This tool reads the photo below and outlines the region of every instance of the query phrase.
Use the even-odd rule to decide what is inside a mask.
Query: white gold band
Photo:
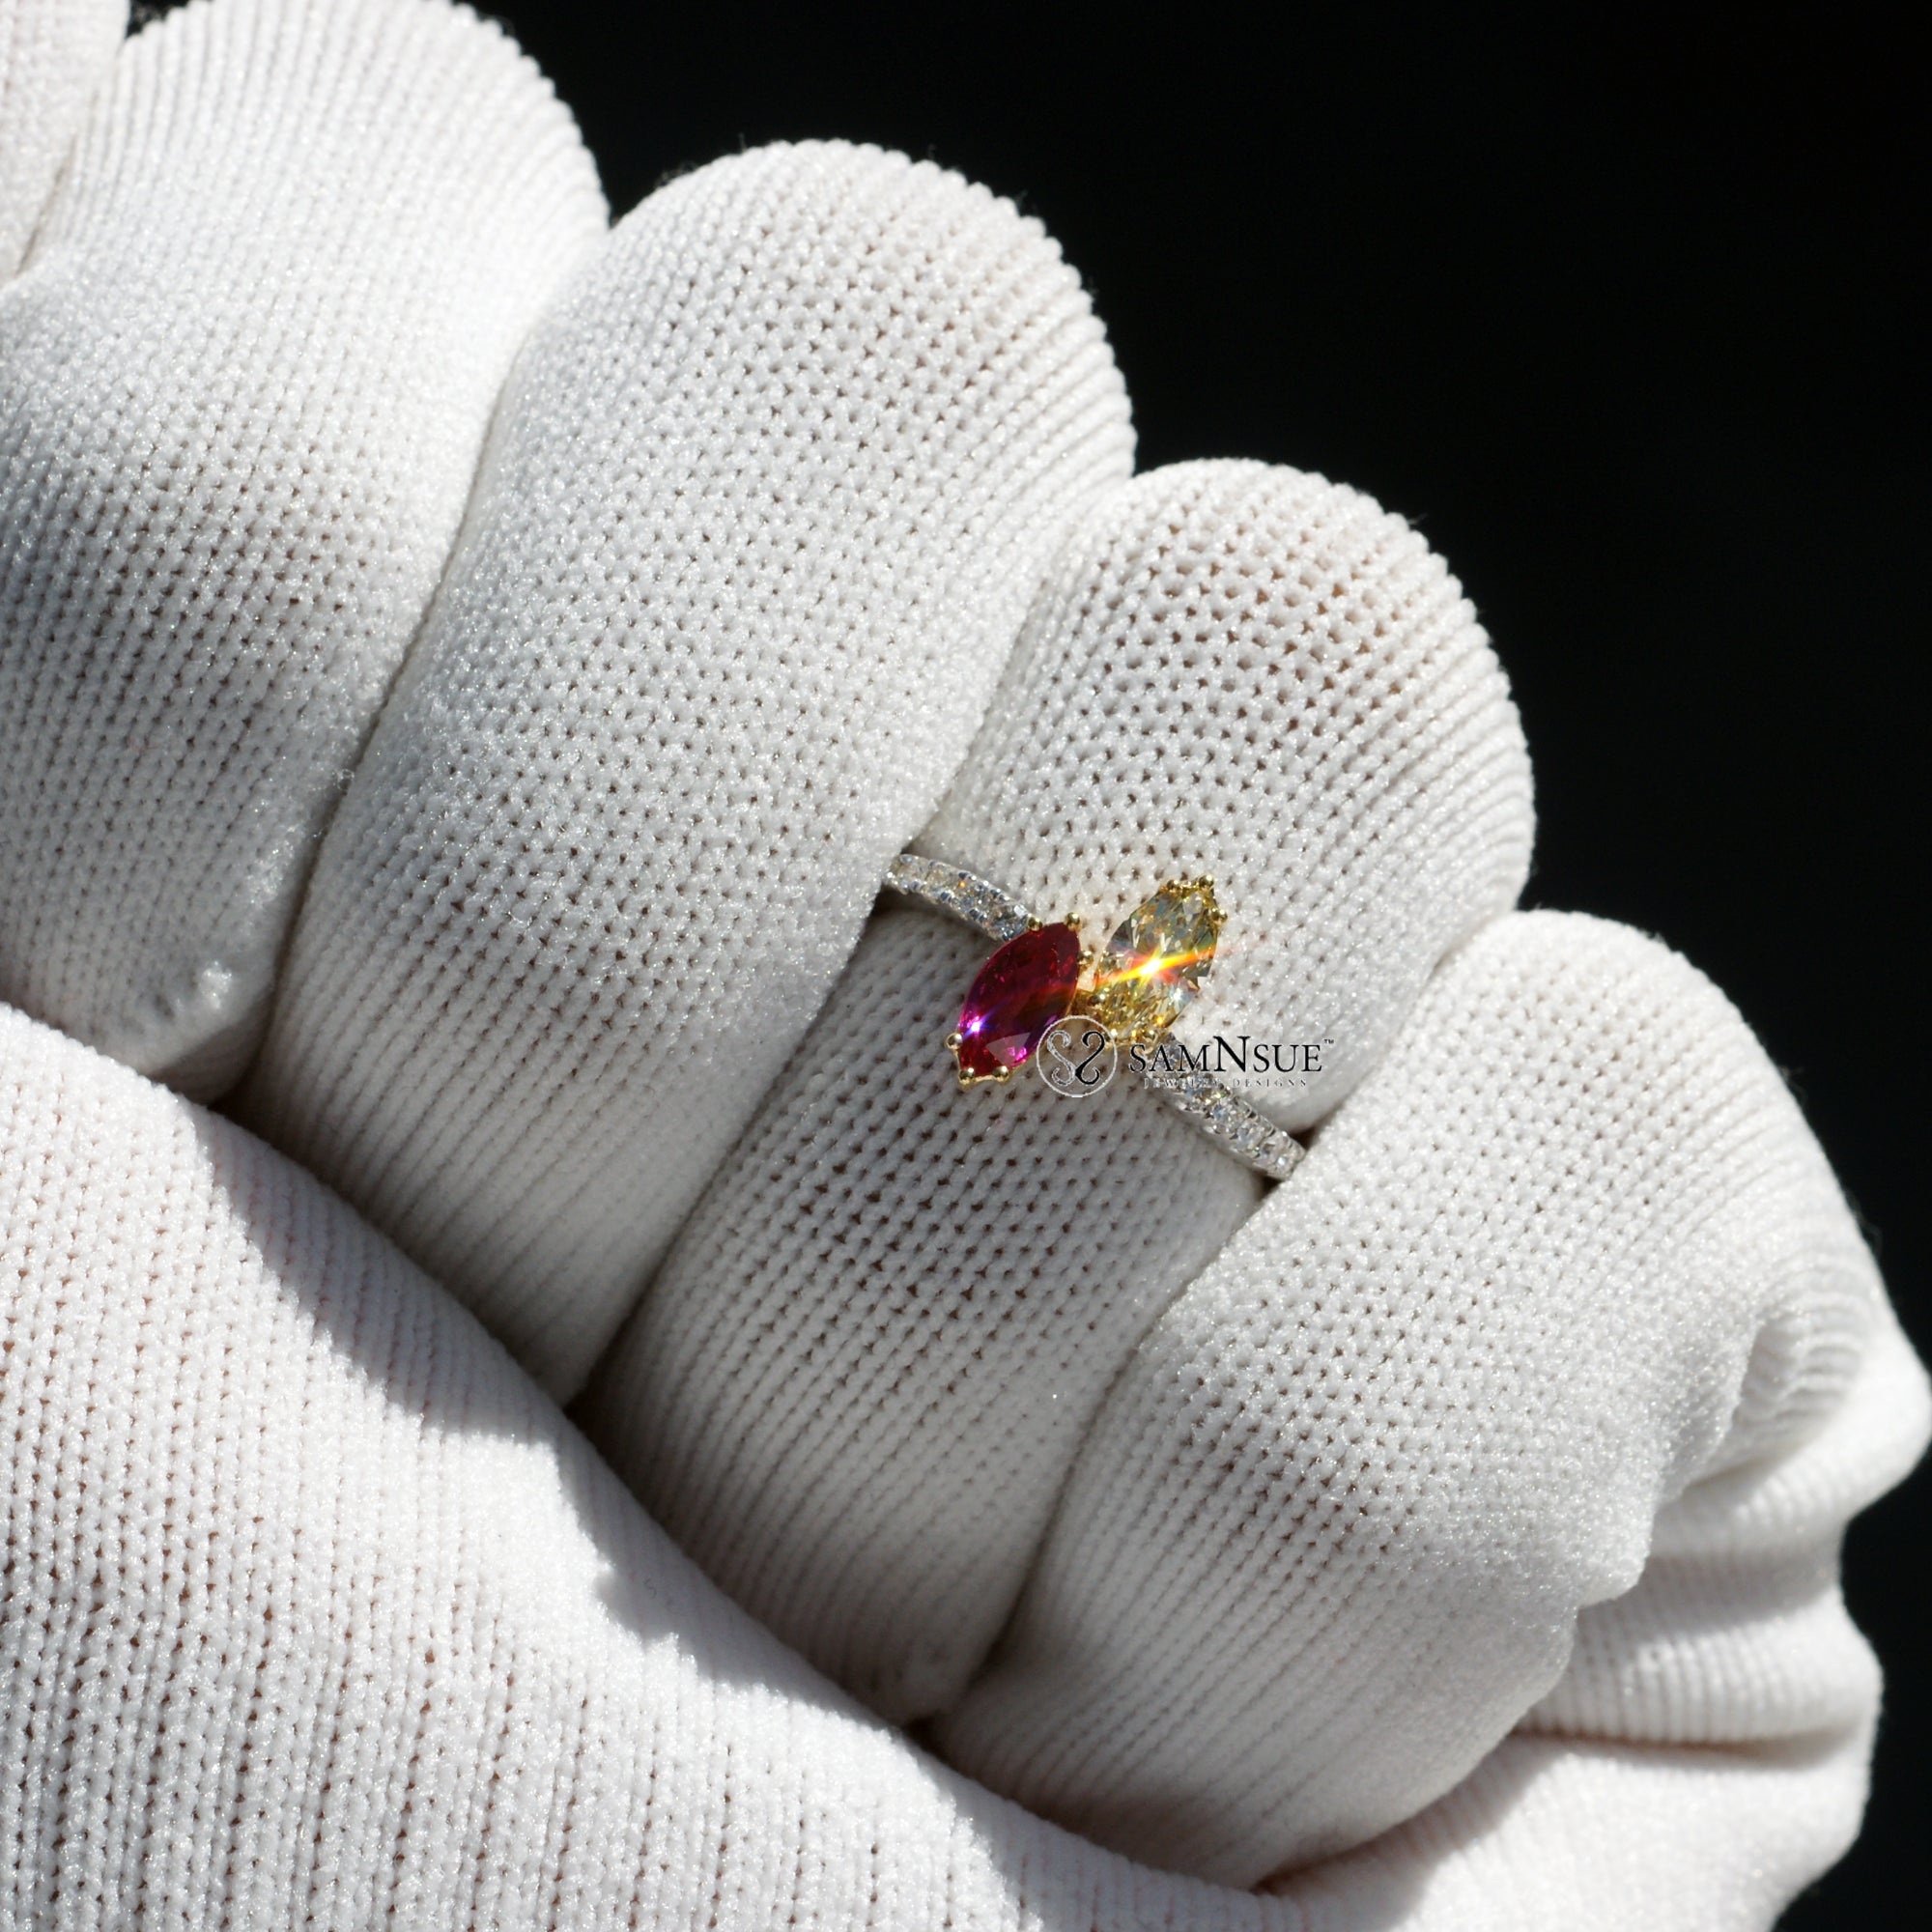
[[[1143,1071],[1143,1082],[1233,1157],[1271,1179],[1282,1179],[1291,1173],[1306,1152],[1301,1143],[1211,1075],[1196,1072],[1151,1074]],[[1034,914],[1020,901],[991,882],[956,867],[907,852],[891,863],[885,881],[888,890],[956,918],[1002,945],[1035,924]]]

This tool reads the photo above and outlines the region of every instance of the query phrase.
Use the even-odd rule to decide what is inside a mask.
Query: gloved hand
[[[755,150],[670,184],[611,231],[569,118],[500,35],[437,0],[202,0],[121,45],[107,0],[0,0],[0,248],[25,257],[0,294],[0,1437],[9,1474],[0,1623],[0,1925],[1575,1927],[1761,1927],[1856,1830],[1878,1680],[1835,1589],[1838,1533],[1923,1447],[1928,1394],[1833,1181],[1776,1074],[1722,997],[1658,943],[1583,917],[1512,912],[1531,842],[1528,764],[1499,668],[1452,578],[1397,518],[1319,477],[1219,462],[1133,476],[1125,397],[1076,281],[1036,223],[936,168],[839,145]],[[870,911],[887,861],[913,839],[1100,932],[1165,878],[1212,874],[1229,942],[1182,1033],[1325,1043],[1318,1074],[1252,1096],[1314,1142],[1287,1183],[1264,1187],[1148,1092],[959,1094],[938,1046],[985,945],[925,910]]]

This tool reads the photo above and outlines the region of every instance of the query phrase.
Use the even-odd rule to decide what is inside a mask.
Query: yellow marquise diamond
[[[1199,992],[1201,981],[1211,966],[1224,919],[1209,878],[1169,881],[1132,912],[1114,932],[1095,965],[1093,992],[1083,1001],[1083,1010],[1108,1027],[1117,1037],[1150,1043],[1163,1035]]]

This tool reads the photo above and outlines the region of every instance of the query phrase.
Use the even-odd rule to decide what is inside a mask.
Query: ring
[[[1046,924],[1003,888],[959,867],[906,852],[891,863],[885,888],[968,923],[999,944],[968,992],[957,1030],[946,1039],[963,1088],[1007,1082],[1056,1022],[1068,1016],[1084,991],[1082,1013],[1104,1028],[1115,1042],[1157,1050],[1170,1026],[1195,996],[1212,962],[1224,919],[1208,878],[1171,880],[1126,917],[1101,952],[1082,949],[1075,918]],[[1132,1061],[1147,1085],[1230,1154],[1268,1178],[1284,1179],[1305,1155],[1302,1144],[1214,1077],[1198,1070],[1155,1070],[1138,1051]]]

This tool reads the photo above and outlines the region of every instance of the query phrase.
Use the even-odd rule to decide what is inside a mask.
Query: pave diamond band
[[[1032,913],[1018,900],[995,885],[958,867],[906,852],[893,861],[885,879],[887,889],[948,913],[994,940],[1003,943],[1027,930],[1035,923]]]
[[[1285,1179],[1304,1155],[1302,1144],[1214,1077],[1203,1072],[1142,1072],[1143,1082],[1236,1160],[1270,1178]],[[996,885],[958,867],[914,854],[901,854],[890,867],[885,883],[888,890],[956,918],[1004,947],[1040,929],[1038,921],[1025,904]],[[1161,905],[1182,894],[1195,919],[1210,918],[1217,932],[1220,919],[1209,881],[1177,881],[1149,904]],[[1211,960],[1211,937],[1203,958],[1167,969],[1166,981],[1176,985],[1184,974],[1190,986]],[[1009,1066],[970,1077],[957,1034],[949,1042],[960,1064],[962,1085],[977,1084],[978,1077],[1007,1078]],[[1123,975],[1118,983],[1131,992],[1134,980]]]

